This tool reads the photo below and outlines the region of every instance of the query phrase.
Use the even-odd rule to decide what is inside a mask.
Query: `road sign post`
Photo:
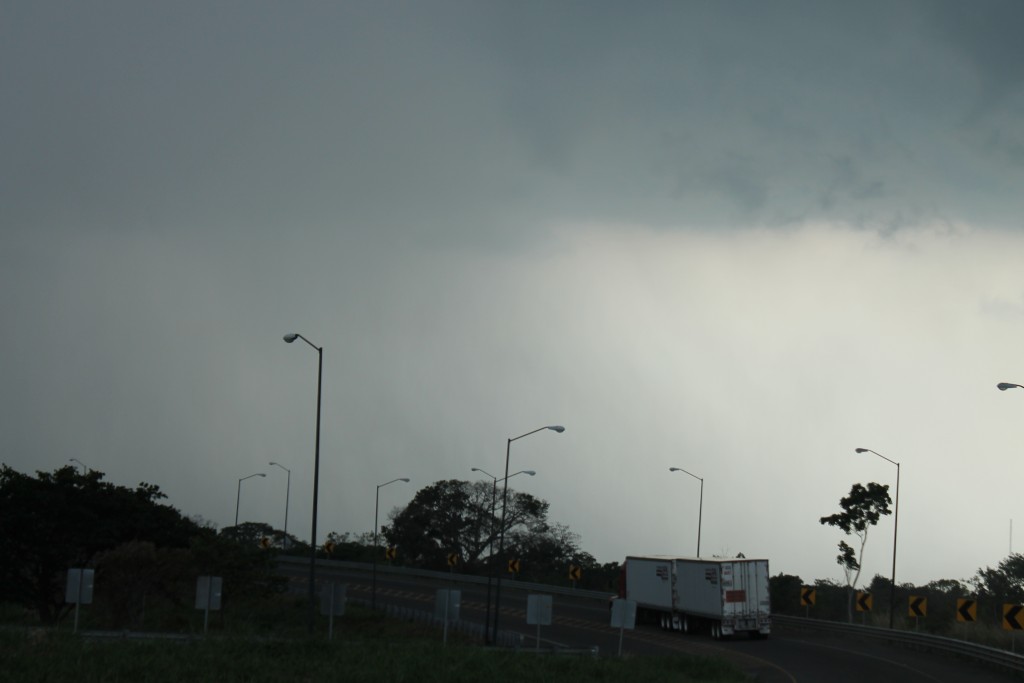
[[[204,635],[208,630],[208,617],[211,610],[215,611],[221,609],[222,586],[222,577],[214,576],[199,576],[197,580],[196,599],[195,608],[204,610]]]
[[[908,604],[908,616],[914,618],[915,630],[919,630],[919,618],[927,616],[927,598],[920,596],[910,596]]]
[[[346,593],[347,589],[346,584],[339,584],[332,581],[325,586],[326,590],[321,592],[321,614],[329,616],[329,640],[333,640],[333,625],[334,617],[344,615],[347,601]]]
[[[573,589],[575,589],[577,583],[581,578],[581,567],[577,565],[573,565],[571,564],[569,568],[569,577],[572,582]]]
[[[531,594],[527,600],[527,625],[537,625],[536,634],[536,651],[540,651],[540,629],[541,625],[550,625],[552,622],[552,606],[553,600],[551,595]]]
[[[1003,630],[1011,630],[1011,651],[1015,653],[1015,643],[1017,631],[1024,629],[1024,615],[1021,610],[1024,610],[1024,606],[1015,604],[1003,604],[1003,618],[1002,622]]]
[[[872,610],[873,604],[873,597],[869,592],[857,591],[855,604],[856,610],[862,614],[862,625],[866,624],[866,614]]]
[[[809,618],[810,607],[816,603],[816,592],[814,588],[810,586],[803,586],[801,589],[801,593],[800,597],[801,601],[801,605],[805,606],[806,610],[806,617]]]
[[[74,632],[77,632],[79,617],[79,609],[81,604],[91,604],[93,595],[94,579],[94,569],[86,568],[70,568],[67,574],[65,602],[75,604],[74,621]]]
[[[977,604],[975,600],[966,598],[957,598],[956,621],[963,623],[973,623],[976,619]],[[968,640],[968,632],[966,625],[963,630],[964,634],[964,641]]]
[[[447,642],[448,627],[449,621],[457,621],[459,618],[461,599],[461,591],[452,589],[442,589],[437,591],[435,603],[435,619],[443,620],[443,642],[445,646]]]
[[[622,657],[622,649],[624,633],[625,629],[633,630],[635,628],[636,614],[636,601],[619,598],[615,598],[612,602],[611,611],[611,626],[619,628],[620,632],[618,656]]]

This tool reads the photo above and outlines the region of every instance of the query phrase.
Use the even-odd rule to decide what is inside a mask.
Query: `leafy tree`
[[[51,473],[39,472],[34,478],[4,465],[0,467],[0,537],[5,541],[0,547],[0,599],[34,608],[44,623],[50,623],[59,617],[63,606],[63,581],[67,568],[91,566],[99,553],[130,541],[148,541],[159,547],[187,547],[192,537],[204,533],[203,529],[171,507],[160,503],[165,496],[157,486],[144,483],[133,489],[102,482],[104,474],[95,470],[82,475],[75,467],[65,466]]]
[[[295,554],[300,551],[308,554],[309,550],[308,544],[298,539],[291,533],[287,533],[268,524],[255,522],[244,522],[235,527],[226,527],[221,530],[221,535],[234,539],[241,543],[254,542],[260,546],[264,538],[268,539],[270,548],[289,554]]]
[[[953,579],[941,579],[931,581],[923,587],[925,591],[936,595],[957,597],[969,595],[971,592],[968,586],[961,581]]]
[[[621,575],[622,571],[620,562],[616,561],[600,564],[595,562],[595,566],[589,568],[583,565],[584,575],[584,587],[593,590],[606,590],[612,593],[619,593]]]
[[[992,598],[1004,602],[1018,604],[1024,603],[1024,555],[1014,553],[1001,560],[996,570],[989,567],[979,569],[972,583],[975,585],[979,598]]]
[[[334,544],[330,559],[364,562],[372,562],[374,558],[373,537],[372,531],[359,534],[348,532],[340,533],[331,531],[327,536],[327,541]],[[383,548],[378,548],[377,560],[383,559]]]
[[[270,524],[255,522],[245,522],[234,526],[225,527],[220,531],[220,535],[225,538],[232,540],[245,546],[249,546],[255,548],[260,547],[260,543],[263,538],[274,540],[276,532]]]
[[[877,523],[882,515],[891,514],[889,507],[891,499],[888,493],[888,486],[870,482],[867,486],[857,483],[852,486],[849,494],[840,500],[841,512],[820,518],[820,524],[837,527],[846,534],[859,538],[859,549],[855,549],[843,540],[838,543],[839,551],[836,561],[843,569],[846,577],[848,590],[848,619],[852,622],[852,605],[853,591],[860,577],[863,557],[869,529]]]
[[[500,530],[500,510],[495,512],[496,519],[491,519],[493,500],[491,483],[443,480],[421,489],[405,508],[398,509],[390,515],[391,524],[382,527],[382,533],[387,543],[398,547],[400,561],[419,566],[442,569],[447,567],[446,558],[449,553],[459,553],[464,572],[482,572],[497,549]],[[533,536],[550,534],[546,518],[549,504],[530,495],[510,490],[505,518],[505,549],[508,556],[519,557],[528,549],[535,548],[538,542]]]
[[[799,576],[780,574],[769,578],[769,589],[772,613],[796,615],[800,613],[800,597],[802,588],[805,584]]]
[[[192,560],[189,550],[182,548],[158,548],[149,541],[131,541],[111,550],[99,553],[96,559],[96,604],[102,606],[99,611],[106,611],[109,627],[138,629],[143,626],[146,610],[160,605],[184,606],[194,587]]]
[[[595,559],[579,547],[579,534],[571,531],[567,526],[560,524],[544,525],[533,528],[524,528],[507,535],[506,540],[506,547],[513,549],[515,556],[523,561],[523,578],[532,581],[549,581],[562,582],[567,581],[569,565],[576,565],[581,567],[582,572],[588,572],[599,566]]]

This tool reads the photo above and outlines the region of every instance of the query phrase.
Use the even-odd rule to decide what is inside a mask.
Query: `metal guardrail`
[[[442,583],[449,583],[454,579],[461,583],[486,585],[489,577],[448,572],[382,565],[377,565],[377,573],[395,576],[424,578]],[[503,579],[503,589],[565,595],[605,602],[612,596],[610,592],[579,589],[508,579]],[[430,612],[388,604],[385,599],[378,599],[381,608],[390,616],[412,621],[437,625],[444,624]],[[322,580],[333,569],[370,573],[373,568],[369,563],[335,560],[327,560],[317,558],[317,580]],[[495,646],[524,651],[524,636],[517,632],[498,630]],[[483,625],[456,619],[448,624],[457,631],[483,639]],[[597,656],[600,650],[595,646],[581,650],[568,649],[558,645],[540,649],[528,648],[532,652],[553,652],[561,654],[577,654]],[[308,559],[284,556],[277,558],[278,563],[300,567],[304,573],[309,563]],[[349,598],[348,603],[369,606],[369,600]]]
[[[772,614],[772,621],[778,624],[815,630],[857,635],[866,638],[895,643],[908,647],[950,654],[1002,669],[1024,674],[1024,656],[1000,649],[946,637],[907,631],[888,629],[777,614]],[[507,589],[542,592],[605,601],[610,597],[610,592],[579,589],[505,579],[502,586]],[[459,574],[419,569],[378,565],[377,572],[397,576],[412,576],[440,581],[450,581],[454,578],[461,582],[485,585],[489,577]],[[318,568],[325,569],[335,568],[370,572],[372,567],[367,563],[317,559]],[[279,557],[277,562],[298,565],[309,566],[306,558]]]
[[[1024,656],[1000,649],[951,638],[908,631],[896,630],[784,615],[772,614],[772,621],[777,624],[809,629],[847,634],[854,634],[861,637],[895,643],[914,648],[951,654],[973,660],[988,665],[1024,674]]]
[[[522,581],[515,579],[502,578],[502,590],[520,590],[540,592],[608,601],[612,591],[597,591]],[[484,576],[400,567],[394,567],[383,564],[377,564],[377,575],[388,574],[396,576],[410,576],[430,579],[443,582],[449,582],[454,579],[460,582],[484,585],[488,584],[488,577]],[[321,559],[317,558],[317,572],[334,568],[370,572],[373,566],[369,563]],[[277,557],[277,563],[309,567],[309,559],[289,556]]]

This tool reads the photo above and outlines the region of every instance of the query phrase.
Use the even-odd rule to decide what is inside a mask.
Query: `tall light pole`
[[[316,529],[317,525],[318,495],[318,484],[320,453],[320,431],[323,348],[317,346],[299,333],[290,333],[283,336],[285,343],[292,343],[297,339],[301,339],[318,352],[317,408],[316,425],[315,452],[311,535],[310,540],[309,599],[307,627],[311,634],[314,626],[316,603],[315,582],[315,574],[317,543]]]
[[[290,491],[290,469],[276,462],[269,462],[269,466],[276,466],[286,471],[287,475],[286,500],[283,535],[283,547],[287,550],[288,544],[288,533],[287,535]]]
[[[234,526],[237,528],[238,524],[239,511],[240,495],[240,489],[242,481],[256,476],[263,477],[267,476],[263,473],[255,473],[242,478],[238,479],[238,485],[236,497],[236,510]]]
[[[373,557],[371,609],[375,611],[376,583],[376,571],[378,548],[377,549],[378,527],[379,493],[381,488],[398,481],[409,482],[409,478],[402,477],[377,485],[376,489],[375,513],[373,543]]]
[[[83,463],[79,460],[75,458],[70,458],[69,461],[70,462],[76,463],[82,467],[82,474],[84,475],[88,473],[89,468]]]
[[[494,558],[491,557],[487,588],[486,600],[485,623],[485,640],[487,644],[491,644],[488,626],[490,622],[491,591],[492,581],[495,575],[495,569]],[[479,472],[493,479],[492,488],[492,504],[490,512],[490,535],[493,535],[494,519],[494,515],[496,503],[496,486],[498,479],[493,475],[480,468],[472,467],[471,471]],[[507,477],[510,478],[519,474],[524,473],[533,476],[537,473],[532,470],[523,470]],[[493,553],[493,539],[490,545]]]
[[[896,564],[899,500],[900,464],[882,455],[871,449],[863,448],[855,448],[856,453],[872,453],[897,467],[897,476],[895,502],[894,527],[893,554],[892,574],[890,594],[890,613],[889,628],[893,629],[895,609]]]
[[[997,388],[1001,391],[1013,388],[1019,388],[1024,389],[1024,386],[1014,383],[1001,382],[997,384]],[[1012,518],[1010,521],[1010,552],[1012,555],[1012,541],[1013,537],[1012,528]]]
[[[542,427],[512,438],[508,438],[507,442],[503,489],[503,505],[501,521],[499,529],[499,542],[498,561],[502,559],[504,551],[504,532],[507,503],[508,479],[510,448],[512,442],[546,429],[561,433],[565,431],[564,425],[550,425]],[[501,573],[498,571],[496,585],[494,625],[492,637],[492,642],[497,640],[500,611],[501,583]]]
[[[702,522],[702,504],[704,479],[681,468],[675,467],[670,467],[670,472],[682,472],[700,481],[700,489],[699,510],[698,525],[697,548],[696,557],[700,557],[701,526]]]

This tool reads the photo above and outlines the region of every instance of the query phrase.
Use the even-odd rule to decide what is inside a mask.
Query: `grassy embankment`
[[[196,636],[184,641],[152,640],[99,640],[71,634],[65,626],[57,630],[17,627],[0,631],[1,678],[14,682],[57,681],[93,681],[137,683],[172,681],[216,681],[220,683],[271,681],[371,681],[431,683],[535,683],[577,681],[654,680],[668,682],[728,682],[748,680],[740,671],[719,660],[681,656],[663,657],[638,656],[622,658],[543,654],[487,649],[453,639],[444,647],[438,629],[387,618],[355,608],[335,623],[335,639],[288,636],[213,632],[207,637]]]

